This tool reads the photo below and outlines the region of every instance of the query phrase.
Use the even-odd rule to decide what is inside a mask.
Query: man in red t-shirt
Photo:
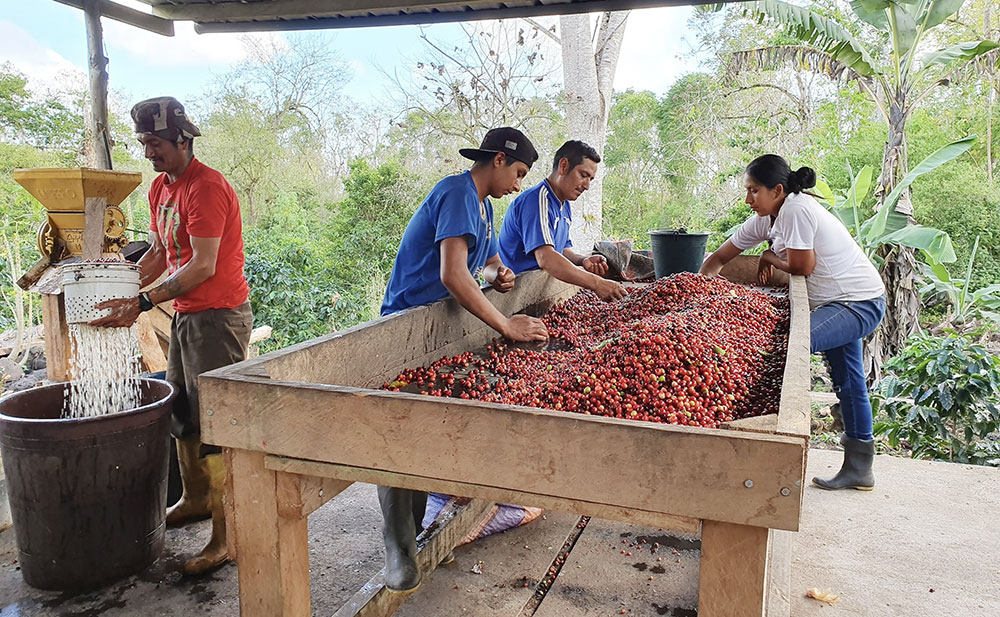
[[[139,260],[141,288],[154,283],[166,269],[170,274],[159,286],[132,299],[112,300],[97,306],[111,309],[111,315],[92,322],[92,326],[129,327],[141,312],[172,299],[175,313],[171,326],[167,379],[177,386],[181,393],[175,401],[171,429],[176,441],[183,486],[182,499],[166,513],[168,526],[211,517],[213,533],[207,548],[183,565],[186,574],[200,574],[228,561],[222,498],[225,474],[220,448],[201,443],[197,383],[198,374],[245,360],[252,324],[248,286],[243,272],[244,260],[240,207],[233,189],[221,174],[198,161],[193,154],[193,139],[201,133],[187,117],[182,105],[171,96],[137,102],[131,113],[139,140],[155,171],[162,172],[152,183],[149,194],[151,214],[150,235],[151,249]]]

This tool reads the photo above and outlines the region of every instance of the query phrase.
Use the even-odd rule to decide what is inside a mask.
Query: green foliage
[[[881,418],[875,425],[875,432],[886,436],[891,445],[898,447],[901,442],[907,443],[914,457],[1000,466],[1000,442],[995,434],[1000,430],[1000,408],[996,393],[1000,387],[1000,360],[983,347],[958,334],[949,333],[943,337],[921,334],[911,338],[902,352],[885,365],[886,375],[876,387],[872,401]]]
[[[384,285],[392,268],[402,235],[407,223],[420,202],[417,180],[394,161],[374,167],[362,159],[351,163],[349,176],[345,182],[346,198],[337,205],[337,215],[328,234],[329,246],[333,247],[330,266],[334,277],[344,290],[345,302],[344,313],[339,315],[339,319],[350,324],[377,317]],[[382,287],[376,301],[371,281],[381,281]]]
[[[272,337],[263,344],[264,350],[276,349],[330,332],[332,328],[336,288],[325,272],[323,250],[308,238],[293,234],[281,233],[278,229],[251,228],[244,234],[246,259],[245,272],[251,291],[250,301],[256,324],[272,326]]]
[[[945,145],[929,155],[909,171],[893,188],[884,201],[882,207],[876,215],[870,219],[868,228],[862,227],[868,241],[874,241],[885,234],[898,231],[907,224],[904,217],[896,216],[895,208],[900,198],[917,177],[934,170],[946,163],[950,162],[966,152],[972,147],[976,140],[976,136],[970,136]]]
[[[270,216],[246,230],[246,271],[256,323],[270,325],[274,332],[264,349],[280,348],[378,317],[385,286],[403,231],[418,202],[413,197],[417,190],[412,176],[406,173],[398,163],[388,163],[374,167],[365,161],[351,162],[350,173],[345,182],[346,199],[332,206],[310,204],[299,195],[287,194],[277,200]]]
[[[854,177],[848,190],[839,194],[835,193],[826,182],[818,181],[816,189],[821,201],[845,225],[869,259],[881,263],[876,251],[885,244],[891,244],[919,249],[934,263],[949,263],[955,260],[955,252],[948,234],[940,230],[919,225],[907,225],[890,232],[885,229],[889,205],[885,206],[875,215],[865,220],[861,214],[861,204],[868,194],[873,184],[874,168],[865,165]],[[947,159],[938,154],[936,158],[925,159],[905,180],[907,187],[916,176],[931,170],[947,161]],[[943,152],[947,147],[938,151]]]
[[[0,66],[0,134],[6,142],[29,145],[39,149],[60,153],[59,162],[65,166],[76,160],[76,151],[83,132],[83,116],[55,98],[49,97],[41,101],[35,101],[27,89],[27,78],[13,69],[9,63]]]
[[[1000,287],[1000,283],[990,285],[973,290],[970,280],[979,245],[978,235],[966,267],[964,278],[953,278],[943,264],[931,260],[930,265],[920,264],[929,282],[919,290],[926,300],[943,297],[949,309],[943,318],[944,325],[960,328],[975,324],[977,319],[989,319],[996,325],[1000,325]]]

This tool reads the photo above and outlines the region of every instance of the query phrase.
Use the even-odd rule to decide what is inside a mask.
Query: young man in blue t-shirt
[[[552,173],[545,180],[518,196],[507,210],[499,237],[500,257],[515,273],[540,268],[559,280],[592,290],[603,300],[614,300],[625,296],[625,289],[621,284],[602,278],[607,272],[607,264],[602,256],[583,257],[573,250],[570,238],[571,210],[570,201],[575,200],[588,189],[601,159],[597,151],[582,141],[572,140],[562,145],[555,154]]]
[[[451,295],[466,309],[507,338],[517,341],[545,340],[548,335],[542,320],[525,315],[504,316],[484,295],[477,279],[481,277],[499,291],[506,292],[514,287],[515,274],[501,262],[493,226],[493,209],[488,197],[499,198],[520,190],[522,181],[537,157],[535,149],[525,135],[513,127],[490,129],[478,149],[468,148],[459,151],[462,156],[475,161],[471,169],[461,174],[450,176],[438,182],[418,208],[406,227],[387,287],[381,311],[385,315],[438,301]],[[420,583],[420,573],[415,560],[417,529],[423,517],[427,493],[379,486],[378,493],[384,521],[383,534],[386,550],[385,585],[394,591],[414,591]]]

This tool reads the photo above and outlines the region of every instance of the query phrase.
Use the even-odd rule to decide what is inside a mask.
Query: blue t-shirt
[[[564,248],[573,246],[570,239],[571,210],[569,201],[559,202],[547,181],[547,179],[517,196],[505,214],[499,237],[500,256],[503,263],[517,274],[539,267],[533,251],[544,245],[551,245],[557,253],[562,254]]]
[[[449,293],[440,278],[440,242],[447,238],[464,236],[468,244],[468,269],[478,279],[487,260],[498,253],[497,241],[493,231],[493,208],[488,199],[480,200],[470,173],[466,172],[443,179],[436,184],[415,212],[405,229],[384,297],[380,314],[385,315],[416,306],[426,305],[447,297]]]

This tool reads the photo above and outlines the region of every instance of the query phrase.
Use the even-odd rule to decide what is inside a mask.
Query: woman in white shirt
[[[782,157],[773,154],[759,157],[748,165],[745,176],[746,202],[755,213],[717,250],[704,262],[701,273],[716,277],[725,264],[742,252],[768,241],[770,248],[761,255],[758,268],[758,283],[767,283],[775,267],[792,275],[805,275],[811,311],[811,352],[824,352],[831,368],[831,375],[844,419],[845,431],[841,438],[845,455],[841,471],[830,479],[813,478],[813,483],[824,489],[852,488],[869,491],[875,486],[872,465],[874,454],[873,421],[862,359],[862,339],[872,333],[882,320],[885,309],[885,290],[879,273],[855,242],[846,227],[804,190],[815,186],[815,172],[806,166],[793,171]]]

